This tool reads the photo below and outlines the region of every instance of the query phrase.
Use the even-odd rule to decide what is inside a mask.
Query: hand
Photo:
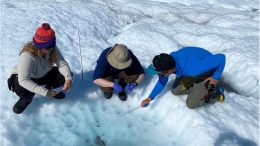
[[[120,85],[116,82],[115,81],[113,86],[114,90],[118,93],[121,93],[123,90],[122,86]]]
[[[125,90],[128,92],[130,92],[134,90],[138,85],[138,83],[134,82],[135,83],[130,83],[126,85]]]
[[[211,84],[215,86],[217,85],[218,81],[219,80],[216,80],[211,77],[207,78],[204,82],[205,82],[209,81],[209,84]]]
[[[151,98],[146,98],[146,99],[142,101],[141,106],[142,107],[147,107],[150,103],[152,100]]]
[[[63,91],[67,91],[71,88],[72,84],[72,80],[66,80],[62,89]]]
[[[46,96],[51,97],[55,96],[56,94],[57,96],[57,92],[53,90],[49,89],[46,95]]]

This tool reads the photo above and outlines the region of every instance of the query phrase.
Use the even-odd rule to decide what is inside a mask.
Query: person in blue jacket
[[[153,58],[153,62],[147,69],[148,73],[153,75],[157,74],[159,75],[159,79],[148,98],[144,99],[141,104],[142,107],[146,107],[164,88],[168,81],[168,77],[172,74],[176,74],[176,78],[173,84],[172,89],[172,93],[175,95],[188,94],[188,97],[186,101],[186,105],[191,109],[197,108],[202,105],[204,97],[208,94],[208,90],[204,83],[207,83],[216,86],[220,78],[225,66],[225,54],[216,54],[214,55],[208,51],[202,48],[196,47],[184,47],[177,51],[175,51],[169,54],[163,53],[157,55]]]
[[[144,71],[140,63],[135,55],[128,49],[126,45],[120,44],[116,44],[112,47],[110,47],[104,50],[97,61],[96,69],[95,67],[93,78],[93,82],[101,87],[101,89],[104,93],[104,97],[108,99],[112,97],[114,91],[118,94],[119,98],[123,101],[127,100],[127,97],[126,92],[130,92],[134,90],[141,82],[144,78]]]

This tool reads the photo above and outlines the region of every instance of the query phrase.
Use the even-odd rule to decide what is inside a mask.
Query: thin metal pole
[[[133,112],[140,108],[139,104],[138,106],[131,109],[124,113],[119,115],[118,118],[120,118]]]
[[[79,27],[78,30],[78,39],[79,43],[78,41],[79,45],[80,51],[80,56],[81,70],[82,80],[84,80],[83,73],[83,69],[82,58],[81,47],[80,40],[80,36]]]

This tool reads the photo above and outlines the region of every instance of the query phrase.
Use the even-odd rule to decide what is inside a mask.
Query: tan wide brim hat
[[[112,66],[117,69],[124,69],[130,66],[132,62],[132,61],[131,57],[127,48],[128,47],[122,44],[117,44],[109,50],[107,55],[107,59],[111,66]]]

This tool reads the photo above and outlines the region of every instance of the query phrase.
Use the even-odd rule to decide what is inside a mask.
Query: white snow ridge
[[[1,118],[1,146],[259,146],[259,0],[253,0],[169,0],[116,0],[112,1],[106,0],[37,0],[33,1],[1,0],[1,59],[1,96],[0,100]],[[187,108],[185,103],[187,96],[176,96],[171,94],[170,89],[175,77],[171,76],[166,88],[151,104],[148,108],[141,108],[140,104],[143,99],[147,98],[157,81],[157,77],[153,77],[146,74],[144,81],[133,92],[128,95],[128,100],[123,102],[115,95],[109,100],[105,99],[100,89],[92,83],[92,77],[97,59],[102,51],[116,43],[124,43],[136,55],[144,68],[150,64],[154,56],[162,52],[169,53],[185,46],[195,46],[204,48],[214,53],[222,53],[226,55],[226,64],[222,80],[226,87],[225,94],[225,101],[206,106],[193,110]],[[74,73],[72,89],[66,94],[66,98],[62,100],[57,100],[35,95],[33,101],[23,113],[18,115],[12,112],[12,108],[18,99],[16,95],[8,90],[6,79],[7,80],[13,68],[17,63],[20,50],[26,42],[31,41],[36,29],[44,22],[48,22],[56,32],[57,45]],[[78,37],[78,28],[80,32],[83,63],[84,81],[81,80],[81,70]]]

